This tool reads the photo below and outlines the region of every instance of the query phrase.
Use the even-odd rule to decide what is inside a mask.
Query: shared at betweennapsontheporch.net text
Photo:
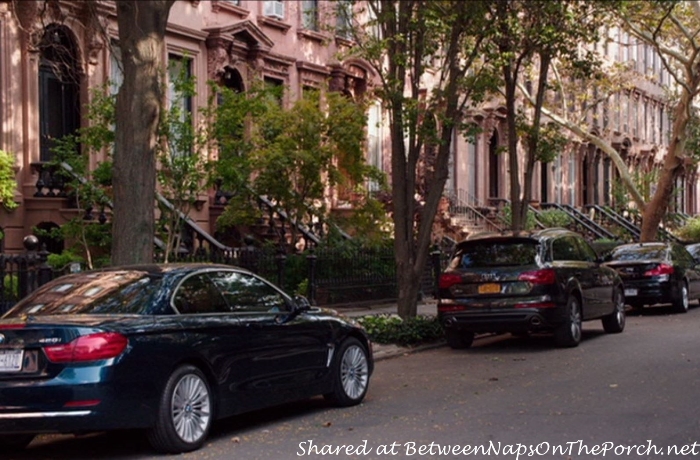
[[[449,444],[433,442],[421,443],[411,441],[372,445],[366,440],[356,444],[319,444],[312,440],[299,441],[296,455],[300,457],[327,456],[380,456],[408,458],[413,457],[418,458],[423,457],[438,458],[442,456],[453,458],[459,456],[469,457],[510,456],[516,460],[528,457],[561,456],[565,457],[587,456],[592,455],[600,457],[645,457],[652,456],[675,458],[681,456],[700,456],[700,443],[696,442],[680,445],[659,446],[648,440],[638,444],[624,444],[611,442],[587,443],[580,440],[557,444],[542,442],[534,444],[516,443],[506,443],[490,441],[483,444]]]

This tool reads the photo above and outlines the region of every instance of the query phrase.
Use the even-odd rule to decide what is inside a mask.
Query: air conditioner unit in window
[[[284,19],[284,3],[281,1],[266,1],[264,5],[264,16],[274,17],[278,19]]]

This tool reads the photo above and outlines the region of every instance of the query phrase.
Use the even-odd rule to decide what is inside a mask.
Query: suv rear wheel
[[[610,314],[602,318],[603,327],[606,333],[619,333],[624,330],[626,318],[624,296],[621,289],[616,289],[614,296],[614,311]]]
[[[447,342],[449,346],[453,349],[465,349],[471,347],[474,339],[474,332],[467,332],[456,330],[446,330],[445,333]]]
[[[576,347],[580,343],[582,332],[582,317],[580,303],[578,298],[573,294],[569,296],[566,307],[565,322],[555,330],[554,337],[556,344],[561,347]]]

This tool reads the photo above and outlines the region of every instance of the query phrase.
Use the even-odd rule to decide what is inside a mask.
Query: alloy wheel
[[[358,345],[353,344],[346,349],[341,362],[340,377],[342,386],[346,395],[353,400],[361,397],[365,391],[368,384],[369,375],[368,374],[368,364],[367,357],[363,349]]]
[[[180,379],[176,385],[172,395],[171,414],[174,428],[178,436],[184,441],[189,443],[197,441],[205,435],[211,416],[211,404],[210,397],[207,385],[198,375],[192,374],[187,374]]]

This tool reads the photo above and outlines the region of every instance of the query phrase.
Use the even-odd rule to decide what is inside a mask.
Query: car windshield
[[[450,268],[473,268],[503,266],[512,266],[531,265],[537,263],[537,252],[538,244],[535,240],[521,241],[477,241],[471,242],[462,246],[458,249],[452,262]]]
[[[661,246],[647,247],[635,246],[637,247],[620,247],[614,250],[607,258],[607,259],[615,261],[632,261],[653,260],[666,259],[666,248]]]
[[[9,318],[27,315],[111,314],[144,314],[160,288],[162,277],[142,271],[125,271],[86,272],[62,277],[42,287],[21,301],[5,314],[2,318]]]

